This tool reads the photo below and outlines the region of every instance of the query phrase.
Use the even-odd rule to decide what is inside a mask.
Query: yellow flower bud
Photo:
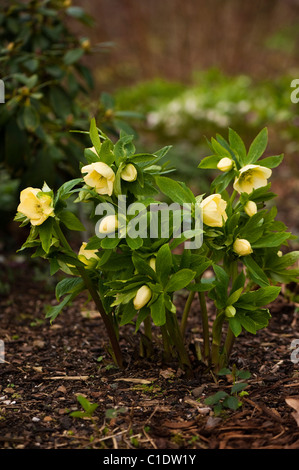
[[[245,204],[244,209],[244,210],[249,217],[251,217],[257,213],[257,206],[255,202],[253,201],[249,201]]]
[[[225,312],[226,317],[229,317],[230,318],[235,316],[236,312],[236,310],[234,306],[231,305],[226,307]]]
[[[267,185],[267,179],[272,175],[272,170],[268,168],[257,165],[250,164],[243,167],[240,171],[239,176],[235,179],[233,187],[239,193],[244,192],[250,194],[254,190]]]
[[[99,227],[99,232],[102,234],[107,234],[115,232],[115,231],[118,227],[118,220],[116,216],[114,215],[110,215],[105,217],[101,220]]]
[[[134,165],[130,163],[126,165],[124,169],[121,173],[121,178],[126,181],[128,182],[132,182],[136,180],[137,178],[137,171]]]
[[[245,239],[239,239],[237,238],[234,243],[233,246],[233,250],[240,256],[245,256],[251,254],[253,251],[251,247],[251,245],[249,241]]]
[[[279,257],[282,257],[283,255],[283,253],[280,249],[277,253],[278,258]]]
[[[53,202],[51,195],[44,193],[41,189],[29,187],[20,192],[20,203],[18,206],[17,211],[21,213],[27,217],[30,221],[32,225],[37,226],[42,224],[49,216],[54,217]]]
[[[86,249],[87,242],[83,242],[78,253],[78,256],[79,260],[89,267],[92,267],[96,265],[99,259],[97,255],[97,251],[95,250],[90,250]]]
[[[150,267],[155,271],[156,271],[156,258],[154,257],[150,259],[149,262]]]
[[[85,51],[89,51],[91,47],[91,44],[89,39],[85,39],[81,42],[81,46]]]
[[[143,286],[139,288],[133,301],[134,308],[137,310],[141,309],[144,306],[148,303],[151,298],[152,294],[151,290],[147,285],[143,285]]]
[[[218,162],[217,167],[220,171],[225,172],[231,170],[233,166],[233,160],[227,157],[224,157]]]
[[[115,179],[115,173],[106,163],[102,162],[95,162],[85,166],[81,168],[81,173],[88,173],[83,178],[87,185],[94,188],[98,194],[111,196],[113,191],[113,186]]]
[[[201,206],[203,218],[203,223],[211,227],[222,227],[224,222],[227,220],[227,215],[225,211],[227,205],[226,201],[222,199],[220,194],[212,194],[206,198],[201,202]]]

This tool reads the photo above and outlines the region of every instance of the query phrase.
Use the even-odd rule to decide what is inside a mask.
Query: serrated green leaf
[[[53,222],[53,218],[49,217],[44,223],[39,226],[39,234],[42,247],[46,254],[49,252],[51,246],[52,240]]]
[[[85,285],[83,281],[80,277],[75,277],[73,278],[65,278],[60,281],[56,286],[55,292],[56,298],[59,302],[60,297],[61,297],[67,293],[72,293],[81,289],[83,290],[85,287]]]
[[[164,297],[161,293],[161,295],[159,295],[157,299],[150,305],[151,315],[153,321],[156,326],[161,326],[165,324],[166,320],[166,313],[165,308]]]
[[[74,213],[73,213],[68,210],[64,210],[59,213],[59,218],[62,223],[70,230],[81,231],[85,231],[85,227],[84,226]]]
[[[194,278],[196,274],[196,272],[189,269],[182,269],[171,276],[165,287],[165,292],[172,292],[177,291],[186,287]]]
[[[247,155],[245,164],[247,165],[256,163],[257,161],[263,154],[266,149],[268,141],[268,133],[267,128],[263,128],[253,141],[250,147]]]
[[[246,148],[244,143],[240,136],[237,133],[237,132],[230,128],[229,131],[229,142],[231,147],[235,153],[239,158],[239,162],[241,166],[245,166],[246,156]]]

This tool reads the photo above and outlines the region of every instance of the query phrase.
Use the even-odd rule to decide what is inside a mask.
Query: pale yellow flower
[[[18,206],[17,211],[21,213],[27,217],[30,221],[32,225],[37,226],[42,224],[49,216],[54,217],[53,200],[49,194],[43,193],[41,189],[29,187],[21,191],[20,196],[20,203]]]
[[[283,253],[280,249],[277,253],[278,258],[279,257],[282,257],[283,255]]]
[[[225,211],[227,204],[226,200],[223,200],[220,194],[212,194],[206,198],[201,202],[201,206],[203,218],[203,223],[211,227],[222,227],[224,222],[227,220],[227,215]]]
[[[253,201],[249,201],[245,204],[244,209],[244,210],[249,217],[251,217],[257,213],[257,206],[255,202]]]
[[[133,301],[134,308],[137,310],[141,309],[144,306],[148,303],[152,296],[152,292],[150,288],[147,285],[143,285],[143,286],[139,288]]]
[[[224,157],[218,162],[217,167],[219,170],[225,172],[231,170],[233,166],[233,160],[227,157]]]
[[[99,227],[99,232],[102,234],[107,234],[115,232],[115,231],[118,227],[118,220],[116,216],[114,215],[108,215],[101,220]]]
[[[96,265],[99,258],[97,255],[97,250],[92,250],[86,249],[87,243],[83,242],[79,250],[78,255],[78,259],[86,265],[90,267],[92,267]]]
[[[238,254],[240,256],[245,256],[251,254],[253,251],[251,245],[249,241],[245,239],[239,239],[237,238],[234,243],[233,245],[233,249],[237,255]]]
[[[136,180],[137,178],[137,172],[136,168],[133,164],[129,163],[130,164],[127,164],[121,173],[121,178],[126,181],[128,182],[132,182]]]
[[[244,192],[250,194],[254,190],[267,185],[267,179],[271,177],[272,171],[271,169],[257,165],[250,164],[243,167],[240,171],[239,176],[235,178],[234,184],[233,186],[236,191],[240,193]]]
[[[85,166],[81,168],[81,173],[88,173],[83,178],[86,184],[91,187],[95,188],[96,192],[101,195],[107,195],[111,196],[113,191],[113,186],[115,179],[115,173],[106,163],[102,162],[95,162]]]

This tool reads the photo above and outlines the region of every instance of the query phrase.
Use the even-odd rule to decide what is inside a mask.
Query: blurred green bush
[[[270,80],[263,80],[255,81],[247,75],[227,76],[217,68],[195,73],[191,86],[158,79],[138,84],[134,87],[121,89],[115,94],[118,105],[125,108],[134,109],[146,115],[146,125],[138,130],[146,140],[151,140],[153,135],[163,144],[175,143],[173,163],[177,166],[179,172],[192,179],[192,173],[188,168],[193,168],[194,164],[190,165],[190,160],[197,161],[209,150],[205,141],[218,132],[223,133],[229,127],[234,128],[249,143],[262,127],[268,126],[271,137],[271,151],[294,153],[299,151],[298,134],[297,105],[292,103],[290,97],[292,90],[290,86],[293,77],[286,76]]]
[[[108,45],[104,44],[91,45],[87,37],[78,38],[71,28],[73,19],[87,26],[93,26],[93,19],[80,7],[72,6],[70,0],[30,0],[26,2],[16,1],[4,2],[5,6],[0,10],[0,55],[1,77],[5,86],[5,104],[0,104],[0,208],[3,225],[8,221],[15,210],[20,189],[28,186],[41,187],[45,180],[53,189],[59,186],[67,179],[79,175],[79,163],[84,148],[91,143],[85,134],[69,132],[74,129],[85,131],[89,129],[90,118],[96,116],[99,126],[116,135],[119,129],[129,127],[124,120],[125,112],[118,116],[113,113],[113,98],[103,92],[99,99],[90,99],[93,88],[93,78],[90,67],[86,65],[85,59],[89,54],[103,50]]]

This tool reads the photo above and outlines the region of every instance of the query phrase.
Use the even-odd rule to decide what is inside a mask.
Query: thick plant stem
[[[224,348],[221,366],[227,366],[233,347],[235,340],[235,336],[232,331],[230,327],[229,326],[228,330],[224,346]]]
[[[178,354],[181,367],[186,370],[191,370],[191,365],[189,357],[184,344],[183,337],[181,333],[177,319],[175,315],[168,311],[166,311],[166,327],[170,336],[172,339]]]
[[[183,313],[180,327],[181,333],[184,336],[186,328],[188,316],[192,303],[193,300],[195,296],[195,291],[190,291],[184,309]]]
[[[205,293],[203,292],[199,292],[199,298],[201,310],[202,323],[203,333],[203,354],[204,360],[207,360],[209,364],[211,359],[210,350],[210,346],[209,341],[210,343],[209,334],[209,329],[208,316],[205,297]]]
[[[94,286],[92,281],[86,272],[85,268],[77,267],[78,270],[85,284],[91,295],[102,318],[106,328],[110,341],[113,351],[117,365],[121,368],[123,368],[123,362],[122,355],[112,322],[109,317],[105,311],[98,293]]]
[[[164,354],[164,358],[167,363],[171,358],[171,350],[169,342],[168,333],[166,327],[166,325],[162,325],[160,328],[161,330],[163,346]]]
[[[83,265],[81,266],[77,266],[77,269],[84,282],[86,287],[95,303],[98,310],[102,318],[108,334],[113,351],[116,363],[121,368],[123,368],[123,360],[122,355],[116,335],[113,325],[103,306],[102,302],[98,293],[91,279],[88,274]],[[57,235],[65,249],[73,253],[73,251],[67,241],[58,223],[55,220],[55,230]]]
[[[151,318],[152,317],[148,316],[144,319],[144,333],[146,337],[150,340],[152,340],[152,333]]]

